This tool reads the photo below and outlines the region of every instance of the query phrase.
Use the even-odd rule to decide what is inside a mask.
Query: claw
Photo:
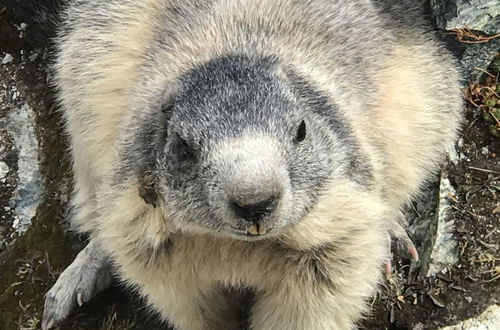
[[[411,244],[408,246],[408,250],[410,254],[412,257],[413,261],[417,262],[418,260],[419,262],[419,255],[417,250],[413,244]]]
[[[397,225],[391,230],[390,234],[394,237],[401,242],[402,245],[404,245],[411,256],[413,261],[419,261],[419,256],[414,244],[413,243],[405,229],[401,225]]]
[[[51,319],[48,321],[44,320],[42,323],[42,330],[47,330],[51,329],[54,325],[54,321],[55,320]]]
[[[80,291],[77,295],[77,302],[80,308],[84,303],[84,300],[81,292]]]
[[[391,278],[392,274],[392,266],[391,261],[389,258],[387,261],[386,259],[385,265],[386,279],[389,280]]]
[[[405,229],[400,225],[395,225],[387,234],[387,241],[389,252],[391,251],[391,236],[396,238],[399,243],[400,244],[405,246],[408,252],[411,256],[413,262],[419,261],[419,256],[418,252],[416,248]],[[385,270],[387,281],[392,277],[392,258],[388,257],[384,263],[385,265]]]

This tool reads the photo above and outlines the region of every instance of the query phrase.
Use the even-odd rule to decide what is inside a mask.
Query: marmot
[[[375,293],[383,264],[388,255],[387,235],[399,231],[402,206],[419,192],[419,186],[437,167],[455,138],[461,115],[459,76],[452,57],[425,26],[422,13],[412,1],[268,0],[71,0],[63,13],[55,57],[55,84],[73,151],[75,185],[73,222],[91,237],[89,244],[48,293],[43,322],[44,330],[62,321],[71,310],[111,282],[110,265],[114,265],[121,280],[138,290],[175,329],[237,329],[242,323],[229,290],[251,289],[255,296],[246,321],[250,329],[351,329],[368,310],[366,301]]]

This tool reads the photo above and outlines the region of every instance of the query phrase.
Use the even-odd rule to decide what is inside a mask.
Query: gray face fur
[[[186,73],[180,79],[170,99],[163,104],[160,111],[152,111],[150,120],[145,120],[136,137],[139,146],[151,146],[151,140],[155,141],[150,156],[149,169],[139,171],[151,172],[156,182],[156,192],[166,205],[172,221],[183,230],[225,235],[241,239],[259,239],[278,234],[285,227],[299,221],[313,204],[325,183],[333,175],[355,176],[359,169],[357,150],[349,127],[329,100],[307,83],[289,68],[280,69],[273,59],[252,59],[240,56],[228,56],[215,59]],[[163,116],[161,121],[153,116]],[[134,159],[145,159],[141,156]]]

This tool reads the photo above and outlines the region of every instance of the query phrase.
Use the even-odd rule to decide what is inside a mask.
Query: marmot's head
[[[156,192],[168,209],[169,217],[181,230],[213,233],[241,239],[258,239],[276,235],[289,226],[300,221],[312,206],[327,181],[336,175],[348,175],[356,170],[357,159],[353,151],[352,132],[332,102],[289,68],[279,68],[277,61],[266,59],[251,59],[239,56],[229,56],[213,60],[191,70],[182,76],[161,111],[165,119],[157,130],[146,122],[143,129],[156,131],[153,170],[156,182]]]

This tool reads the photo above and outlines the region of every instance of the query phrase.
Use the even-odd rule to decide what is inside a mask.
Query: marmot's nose
[[[257,222],[263,219],[267,215],[271,214],[276,208],[278,200],[277,196],[273,195],[268,198],[259,202],[255,203],[248,204],[238,201],[234,201],[230,202],[231,206],[235,213],[237,217],[241,218],[249,222]]]

